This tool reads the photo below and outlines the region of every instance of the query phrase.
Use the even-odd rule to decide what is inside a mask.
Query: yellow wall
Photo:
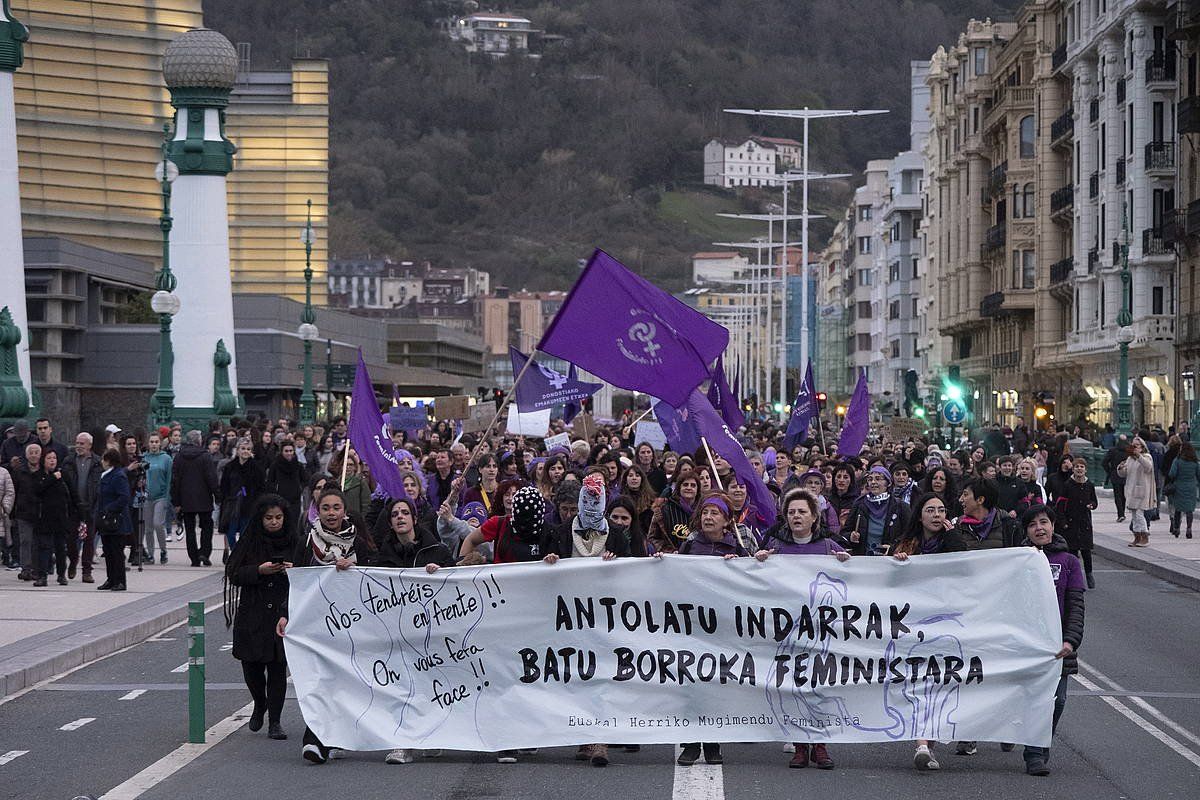
[[[227,137],[240,148],[229,180],[231,257],[234,291],[279,294],[302,301],[304,297],[303,273],[306,253],[299,237],[305,225],[306,200],[313,200],[313,229],[317,236],[312,255],[314,303],[324,304],[326,296],[328,173],[328,63],[323,60],[306,59],[292,62],[290,102],[266,101],[235,91],[227,113]]]

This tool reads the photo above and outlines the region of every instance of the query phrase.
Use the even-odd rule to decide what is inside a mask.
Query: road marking
[[[222,741],[235,731],[241,728],[253,710],[253,702],[247,704],[213,726],[206,733],[204,744],[184,744],[135,775],[102,795],[101,800],[136,800],[146,792],[173,775]]]
[[[1200,746],[1200,737],[1169,718],[1135,693],[1130,693],[1131,702],[1193,744]],[[1079,664],[1080,668],[1091,674],[1100,682],[1108,685],[1110,689],[1120,692],[1126,692],[1124,688],[1090,665],[1080,661]]]
[[[1109,569],[1094,569],[1093,573],[1139,573],[1143,570],[1133,569],[1107,568]]]
[[[1190,749],[1135,712],[1119,700],[1106,696],[1101,696],[1101,699],[1144,731],[1196,766],[1200,768],[1200,755]],[[1100,687],[1078,673],[1074,678],[1087,689],[1098,690]]]
[[[148,639],[145,641],[154,642],[171,642],[176,641],[176,637],[167,637],[157,636]]]
[[[146,693],[147,690],[143,689],[136,689],[128,692],[120,697],[119,700],[126,701],[137,699],[137,698]]]
[[[173,673],[183,673],[187,671],[189,666],[188,661],[178,666],[170,671]]]
[[[96,718],[84,717],[65,724],[58,729],[62,731],[72,731],[77,730],[90,723],[96,720]]]
[[[687,767],[676,764],[674,778],[672,800],[724,800],[723,779],[723,769],[721,765],[709,765],[698,761],[695,765]],[[677,758],[682,748],[677,746],[674,752]]]
[[[0,767],[28,753],[28,750],[12,750],[0,755]]]
[[[231,651],[233,646],[232,643],[223,644],[220,648],[221,651]]]

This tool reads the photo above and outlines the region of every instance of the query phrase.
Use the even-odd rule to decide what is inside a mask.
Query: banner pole
[[[504,400],[472,451],[468,460],[467,469],[473,465],[483,443],[488,440],[494,427],[507,406],[515,395],[517,386],[533,362],[538,351],[534,349],[529,355],[525,364],[515,378],[512,389],[506,394]]]
[[[705,437],[701,436],[701,441],[708,458],[709,465],[712,469],[713,476],[717,483],[719,489],[723,492],[725,491],[722,481],[715,467],[715,461],[711,450]]]
[[[818,409],[818,414],[816,420],[818,424],[819,438],[820,438],[822,454],[828,457],[828,453],[823,432],[823,425],[820,412]]]
[[[346,479],[348,463],[348,452],[351,444],[349,435],[347,435],[343,449],[343,462],[340,479],[340,488],[343,492],[344,490]]]
[[[645,411],[634,420],[630,423],[630,427],[636,426],[636,424],[649,415],[653,410],[653,406]]]

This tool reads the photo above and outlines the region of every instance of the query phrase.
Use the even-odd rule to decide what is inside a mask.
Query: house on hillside
[[[742,141],[713,138],[704,147],[704,184],[727,188],[750,186],[772,186],[777,175],[777,149],[774,145],[756,138],[750,138]]]
[[[468,16],[452,18],[445,24],[450,38],[462,42],[469,52],[480,52],[497,57],[513,53],[528,56],[530,35],[537,32],[528,18],[502,13],[479,12]]]
[[[734,251],[725,252],[698,252],[692,256],[693,283],[702,285],[707,284],[720,284],[734,282],[749,266],[748,258]]]
[[[796,169],[801,167],[802,146],[800,142],[788,138],[766,137],[754,137],[754,140],[765,146],[769,145],[774,147],[776,152],[777,168],[781,170]]]

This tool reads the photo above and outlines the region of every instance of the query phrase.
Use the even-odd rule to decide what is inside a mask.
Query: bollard
[[[205,614],[204,602],[189,602],[188,627],[188,701],[189,743],[205,744],[205,638],[204,634]]]

